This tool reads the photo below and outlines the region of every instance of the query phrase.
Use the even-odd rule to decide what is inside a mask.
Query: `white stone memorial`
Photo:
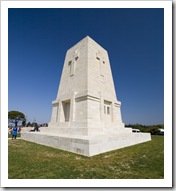
[[[110,64],[107,51],[88,36],[87,36],[67,51],[64,64],[58,92],[56,99],[52,103],[52,111],[51,120],[48,127],[42,127],[40,132],[28,132],[22,133],[22,138],[26,140],[65,150],[86,156],[90,156],[140,143],[150,141],[151,137],[149,133],[133,133],[131,128],[125,128],[121,116],[121,104],[117,99],[112,76]]]

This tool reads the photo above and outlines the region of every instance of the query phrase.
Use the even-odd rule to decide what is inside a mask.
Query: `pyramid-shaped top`
[[[94,43],[101,47],[101,48],[105,50],[103,51],[106,51],[104,48],[95,41],[94,41],[92,37],[91,39],[91,37],[87,35],[86,37],[85,37],[74,45],[70,48],[69,47],[68,52],[71,48],[72,49],[79,44],[85,41],[88,42],[92,41],[92,43]]]

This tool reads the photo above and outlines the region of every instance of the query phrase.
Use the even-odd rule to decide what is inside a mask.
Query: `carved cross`
[[[75,73],[76,63],[79,57],[79,52],[76,50],[73,55],[73,59],[72,60],[68,62],[68,64],[70,67],[70,77],[74,75]]]
[[[105,63],[105,61],[100,52],[97,52],[96,55],[96,59],[99,60],[100,74],[102,76],[104,76],[104,71],[103,70],[104,66],[103,66]]]

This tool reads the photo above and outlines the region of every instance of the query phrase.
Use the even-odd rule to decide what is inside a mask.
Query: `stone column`
[[[58,105],[58,101],[56,100],[52,102],[52,116],[51,123],[56,123],[57,121]]]
[[[59,105],[58,109],[57,122],[57,123],[61,122],[61,108],[62,110],[61,106],[62,108],[62,103],[60,99],[59,102],[58,107]]]
[[[70,101],[70,118],[69,122],[71,123],[75,121],[75,97],[74,92]]]
[[[114,107],[114,102],[112,102],[111,105],[111,122],[114,123],[114,109],[115,105]]]

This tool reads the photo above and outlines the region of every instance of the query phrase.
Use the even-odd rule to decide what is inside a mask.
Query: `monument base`
[[[59,134],[52,132],[24,132],[20,135],[22,139],[40,144],[52,147],[71,152],[90,157],[98,154],[118,149],[145,142],[151,140],[151,137],[150,133],[124,133],[104,135],[103,134],[99,135],[83,135]]]

